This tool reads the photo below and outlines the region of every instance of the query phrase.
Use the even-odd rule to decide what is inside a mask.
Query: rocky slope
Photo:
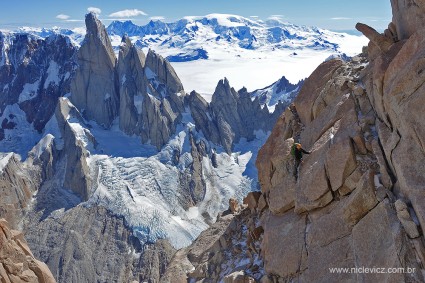
[[[0,219],[0,281],[8,283],[19,282],[29,282],[52,283],[57,282],[54,278],[46,264],[36,259],[29,248],[27,243],[24,238],[22,232],[10,229],[6,219]]]
[[[424,209],[423,172],[425,161],[422,103],[425,97],[423,67],[425,21],[422,16],[425,6],[420,0],[408,5],[403,1],[393,0],[393,21],[383,35],[360,23],[356,27],[370,39],[369,45],[362,54],[347,62],[335,59],[322,63],[305,82],[293,105],[280,117],[267,141],[260,151],[257,160],[261,191],[255,198],[251,192],[245,202],[251,206],[240,213],[246,218],[238,223],[256,223],[244,232],[247,238],[258,228],[262,235],[258,237],[260,266],[259,274],[264,274],[259,282],[423,282],[425,271]],[[225,274],[216,273],[229,261],[223,258],[217,261],[217,256],[226,245],[204,232],[189,249],[178,252],[171,264],[174,274],[183,273],[181,283],[186,278],[194,278],[199,281],[250,282],[258,278],[252,273],[253,263]],[[312,153],[305,156],[297,174],[290,150],[295,140]],[[210,246],[203,246],[201,260],[192,255],[206,239],[211,239]],[[222,223],[223,227],[214,227],[218,231],[230,230],[234,224]],[[175,260],[184,262],[176,268]],[[169,277],[164,277],[163,282],[172,282]],[[375,267],[380,270],[364,271]]]
[[[31,201],[33,195],[37,188],[37,184],[38,174],[31,174],[22,164],[19,156],[13,153],[0,154],[0,193],[1,197],[0,202],[0,214],[4,219],[8,221],[10,226],[14,228],[18,226],[25,214],[26,209]]]
[[[203,232],[189,247],[177,251],[169,264],[165,273],[161,278],[160,282],[185,282],[189,281],[204,282],[258,282],[264,275],[263,261],[259,251],[261,250],[260,243],[263,236],[263,228],[259,223],[259,216],[267,206],[265,200],[260,198],[261,192],[251,192],[245,197],[243,205],[239,205],[235,199],[229,199],[229,209],[218,215],[216,223]]]

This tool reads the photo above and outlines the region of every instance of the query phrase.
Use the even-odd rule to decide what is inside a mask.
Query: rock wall
[[[75,71],[76,65],[74,61],[77,53],[77,49],[71,42],[69,38],[61,35],[53,35],[43,40],[27,34],[18,34],[14,35],[0,32],[0,80],[0,109],[2,114],[8,105],[18,104],[20,109],[25,113],[27,122],[32,124],[35,130],[41,132],[48,121],[54,112],[58,97],[63,96],[70,92],[70,88],[71,78]],[[17,123],[16,117],[1,117],[4,118],[0,122],[0,141],[5,138],[5,130],[14,128]]]
[[[408,1],[400,0],[391,0],[392,12],[393,16],[392,23],[390,23],[388,30],[400,40],[408,39],[412,35],[418,31],[418,27],[423,27],[425,20],[425,5],[424,1],[420,0],[412,0]]]
[[[167,142],[176,129],[177,124],[181,122],[181,114],[184,110],[183,100],[184,92],[183,87],[172,66],[164,59],[153,51],[149,51],[146,57],[141,49],[139,49],[131,43],[128,37],[124,36],[121,44],[117,69],[118,73],[120,89],[120,128],[128,134],[134,134],[139,135],[144,143],[149,141],[159,149]]]
[[[27,237],[36,251],[37,257],[48,264],[52,272],[59,282],[131,282],[135,280],[140,283],[146,280],[156,283],[174,253],[174,249],[167,242],[160,242],[142,247],[139,242],[125,225],[124,220],[113,215],[104,208],[100,207],[87,207],[77,206],[66,213],[64,217],[60,218],[50,217],[44,220],[42,211],[32,213],[28,218]]]
[[[118,114],[119,100],[118,90],[116,88],[116,72],[115,74],[116,59],[109,37],[104,26],[96,17],[94,13],[88,13],[85,20],[87,29],[86,36],[83,43],[78,52],[78,68],[74,79],[71,84],[71,100],[89,120],[95,120],[99,125],[103,125],[105,128],[109,128]]]
[[[82,133],[78,133],[78,129],[73,128],[69,120],[75,119],[84,125],[84,120],[79,112],[70,102],[67,98],[60,98],[56,109],[54,118],[57,124],[61,134],[62,143],[63,143],[60,155],[56,156],[56,159],[66,159],[64,176],[62,185],[67,189],[71,190],[81,197],[82,200],[86,200],[90,197],[91,180],[89,173],[89,168],[86,160],[88,153],[82,141],[76,137]]]
[[[418,219],[423,233],[425,228],[425,195],[423,191],[423,184],[425,184],[425,176],[421,173],[425,166],[425,132],[423,128],[424,123],[422,105],[425,98],[423,85],[425,77],[422,71],[425,67],[425,63],[423,59],[425,38],[423,34],[425,27],[425,20],[410,11],[411,7],[402,10],[394,17],[401,17],[415,23],[415,30],[405,36],[395,43],[385,52],[378,50],[373,42],[369,44],[370,54],[370,63],[364,72],[364,83],[368,97],[372,104],[377,116],[376,128],[379,136],[379,144],[382,149],[387,168],[392,180],[396,194],[410,203]],[[395,21],[394,24],[397,29],[405,29],[408,23]],[[422,8],[423,4],[417,5],[416,9]]]
[[[222,145],[229,154],[231,152],[234,144],[239,142],[241,138],[245,138],[249,141],[255,138],[255,130],[269,131],[280,114],[284,109],[284,105],[281,101],[277,104],[273,113],[269,113],[267,106],[262,107],[260,103],[260,98],[251,99],[251,94],[244,88],[238,91],[231,87],[229,82],[226,78],[219,81],[212,97],[212,101],[208,104],[199,94],[193,92],[187,97],[186,102],[189,106],[197,129],[202,131],[207,139],[214,143]]]
[[[424,150],[423,114],[420,109],[425,96],[422,60],[424,49],[422,28],[425,24],[408,9],[395,7],[399,11],[394,17],[400,19],[389,26],[401,31],[402,37],[394,37],[394,33],[379,34],[374,29],[362,24],[356,25],[371,41],[365,53],[346,63],[338,60],[332,60],[321,64],[306,81],[294,103],[294,107],[286,111],[278,121],[268,140],[259,153],[257,163],[262,194],[269,206],[262,214],[261,223],[265,230],[261,251],[267,276],[264,282],[277,282],[294,280],[298,282],[422,282],[425,260],[424,221],[425,213],[423,184]],[[363,267],[404,268],[407,272],[391,273],[332,273],[330,268],[345,268],[354,269]],[[294,141],[299,141],[311,154],[305,156],[300,168],[295,168],[290,149]],[[409,33],[407,19],[416,25],[416,31]]]
[[[424,81],[425,25],[422,13],[424,3],[414,1],[392,1],[393,21],[382,35],[363,23],[356,25],[371,41],[363,53],[347,62],[336,59],[322,63],[306,81],[295,101],[278,120],[267,141],[258,154],[257,163],[261,192],[250,193],[244,201],[247,207],[240,213],[247,217],[246,237],[248,246],[259,247],[253,254],[259,254],[261,282],[424,282],[425,266],[425,239],[424,170],[425,166],[423,101],[425,97]],[[220,257],[222,246],[207,233],[214,232],[217,237],[226,239],[222,231],[230,230],[233,237],[242,233],[232,230],[233,222],[218,221],[211,231],[203,233],[187,251],[178,251],[169,271],[179,275],[181,282],[188,278],[200,281],[251,282],[251,268],[245,267],[238,272],[231,270],[216,275],[216,266],[224,267],[229,260]],[[300,142],[309,153],[297,169],[291,152],[293,142]],[[189,256],[200,247],[199,257]],[[332,268],[346,268],[346,272],[337,272]],[[196,103],[196,109],[205,108],[202,103]],[[365,268],[378,268],[378,270],[366,272]],[[163,282],[171,282],[169,277],[163,277]],[[258,237],[253,237],[256,230]]]
[[[21,221],[25,213],[27,207],[30,202],[34,192],[36,191],[38,184],[38,178],[37,174],[31,175],[24,167],[19,156],[13,153],[1,154],[0,159],[0,196],[1,194],[0,203],[0,213],[1,217],[8,221],[10,226],[16,229]]]
[[[52,283],[56,282],[52,274],[46,264],[41,262],[35,258],[28,246],[23,236],[22,232],[10,229],[6,219],[0,219],[0,281],[8,283],[11,282],[29,282]]]

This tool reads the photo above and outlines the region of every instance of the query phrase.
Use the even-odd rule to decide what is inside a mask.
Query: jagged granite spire
[[[145,55],[141,49],[139,49],[132,45],[128,36],[123,36],[120,47],[119,56],[117,67],[120,94],[119,123],[120,129],[129,134],[140,134],[140,130],[138,130],[136,126],[138,123],[138,117],[141,111],[140,107],[143,99],[140,93],[146,91],[146,80],[144,74]]]
[[[119,79],[120,105],[119,111],[120,121],[120,129],[131,135],[135,134],[140,136],[143,142],[149,141],[159,149],[168,142],[171,135],[175,132],[176,126],[181,121],[181,114],[184,110],[183,100],[184,94],[183,86],[171,65],[162,57],[150,50],[146,58],[142,50],[133,45],[128,37],[124,36],[121,43],[117,68],[117,74]]]
[[[216,88],[209,106],[210,114],[219,133],[220,144],[230,153],[234,144],[238,142],[241,138],[245,138],[250,141],[255,137],[254,130],[262,130],[266,131],[271,129],[270,126],[275,122],[277,115],[269,112],[267,107],[262,108],[258,99],[252,100],[250,95],[245,88],[238,91],[231,87],[227,78],[219,81]],[[211,134],[213,139],[216,134],[214,130]]]
[[[158,80],[167,86],[171,92],[175,93],[179,93],[183,91],[183,86],[181,82],[174,69],[168,61],[161,56],[157,54],[152,50],[149,50],[146,60],[146,67],[150,69],[154,73],[158,75]]]
[[[71,100],[75,106],[81,110],[86,119],[93,120],[107,128],[111,126],[112,122],[116,117],[118,113],[119,103],[119,95],[116,86],[116,78],[115,74],[116,58],[111,43],[104,26],[96,17],[92,12],[86,15],[85,23],[86,22],[87,33],[83,43],[78,53],[78,62],[79,66],[76,72],[76,76],[71,85]]]

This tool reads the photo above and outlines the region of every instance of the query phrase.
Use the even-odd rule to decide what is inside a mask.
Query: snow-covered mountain
[[[322,54],[326,58],[338,51],[336,45],[319,38],[320,30],[300,28],[298,36],[289,26],[280,38],[271,39],[260,31],[269,32],[265,27],[273,24],[253,22],[240,17],[216,15],[201,18],[191,17],[172,24],[157,22],[139,28],[127,22],[125,29],[138,33],[141,29],[146,35],[121,36],[114,33],[111,38],[97,16],[91,13],[85,16],[87,31],[56,29],[51,30],[26,28],[16,32],[0,33],[0,153],[0,164],[8,178],[0,177],[0,187],[13,188],[12,197],[0,198],[0,212],[7,211],[2,216],[17,215],[12,220],[23,223],[33,252],[50,266],[61,282],[105,281],[100,276],[119,282],[130,281],[121,277],[123,270],[132,270],[131,278],[156,259],[146,260],[148,246],[166,242],[170,249],[188,246],[199,234],[216,220],[217,215],[228,207],[230,198],[240,200],[249,192],[258,188],[257,170],[254,164],[259,149],[266,140],[275,122],[299,90],[303,81],[293,84],[285,78],[279,68],[272,68],[264,75],[279,74],[279,80],[268,87],[250,91],[246,87],[235,91],[233,80],[215,78],[226,64],[239,71],[244,81],[250,81],[249,75],[258,71],[259,56],[271,62],[284,53],[294,62],[312,62],[313,55]],[[210,97],[187,88],[178,75],[184,69],[203,74],[215,85]],[[110,239],[106,250],[102,240],[87,242],[88,234],[94,239]],[[177,58],[172,66],[161,54]],[[272,41],[286,37],[287,46]],[[140,46],[150,42],[150,51],[144,52]],[[307,45],[317,35],[318,44]],[[109,262],[97,265],[99,257]],[[119,223],[108,229],[106,223]],[[202,86],[194,75],[193,81]],[[272,35],[280,33],[272,29]],[[29,186],[20,186],[25,181]],[[181,56],[186,51],[192,53]]]
[[[186,17],[177,21],[169,23],[158,20],[152,20],[148,24],[140,26],[130,21],[115,21],[110,24],[107,29],[114,50],[118,52],[122,37],[125,33],[136,46],[144,48],[145,53],[148,49],[152,49],[162,56],[167,58],[176,70],[187,90],[195,90],[203,95],[206,100],[210,101],[218,80],[227,77],[237,89],[246,86],[250,92],[278,81],[283,75],[294,84],[310,75],[313,70],[322,62],[331,57],[339,57],[352,56],[361,52],[361,47],[367,44],[367,39],[363,36],[357,36],[344,33],[338,33],[314,27],[299,26],[276,19],[267,21],[253,20],[236,15],[218,14],[211,14],[206,16],[194,17]],[[26,27],[20,30],[43,37],[55,33],[67,34],[78,46],[82,42],[85,32],[84,27],[70,30],[57,28],[51,29],[34,29]]]
[[[256,21],[236,15],[216,14],[211,14],[203,17],[186,17],[173,23],[165,23],[159,20],[151,21],[146,25],[142,26],[136,25],[130,21],[121,22],[117,21],[111,23],[107,29],[110,35],[114,46],[117,46],[122,35],[127,34],[136,45],[145,48],[151,48],[171,61],[186,88],[198,91],[209,101],[215,87],[211,82],[227,77],[236,88],[246,87],[251,91],[258,89],[277,81],[284,75],[290,82],[295,83],[309,76],[314,69],[322,62],[331,56],[336,57],[352,56],[361,52],[362,46],[367,45],[366,37],[334,32],[314,27],[299,26],[279,20]]]
[[[243,49],[256,50],[261,48],[270,50],[277,49],[290,49],[294,50],[306,48],[318,50],[331,50],[337,52],[341,52],[338,39],[348,36],[312,27],[298,26],[277,20],[255,21],[237,15],[211,14],[204,17],[187,17],[172,23],[165,23],[159,20],[151,20],[147,25],[138,26],[129,21],[122,22],[114,21],[106,28],[111,36],[117,35],[121,38],[125,34],[131,37],[137,38],[136,45],[143,47],[149,47],[160,45],[167,48],[179,48],[187,51],[200,49],[205,51],[213,46],[237,46]],[[183,61],[188,61],[194,58],[180,58]],[[175,57],[176,62],[180,57]]]
[[[143,258],[147,247],[162,241],[175,248],[187,247],[205,229],[216,220],[217,215],[228,208],[230,198],[240,200],[249,192],[258,188],[257,173],[254,162],[259,149],[266,139],[273,125],[286,106],[285,101],[278,103],[273,113],[259,103],[262,99],[244,89],[236,91],[227,79],[219,80],[209,103],[199,93],[186,91],[172,65],[153,50],[145,53],[126,36],[120,41],[118,57],[103,24],[92,14],[87,14],[86,19],[87,31],[80,46],[62,30],[51,31],[39,30],[39,34],[24,32],[0,33],[0,154],[0,166],[9,177],[0,177],[0,187],[11,188],[13,197],[0,197],[0,216],[23,225],[34,253],[49,265],[61,282],[71,282],[78,273],[78,282],[90,281],[100,274],[119,282],[128,282],[119,278],[122,270],[139,261],[134,275],[147,265]],[[109,246],[118,252],[108,252],[101,247],[102,241],[87,244],[87,229],[92,229],[92,239],[106,237],[112,241]],[[93,266],[99,257],[120,263],[105,272],[103,264],[81,273],[86,266]],[[105,223],[123,222],[108,233],[100,226],[103,218]],[[61,259],[83,250],[85,255],[62,263]],[[71,225],[72,229],[57,228],[58,220],[62,227]]]
[[[267,105],[269,111],[273,113],[275,111],[275,107],[280,101],[287,105],[291,103],[299,92],[304,82],[304,80],[299,81],[297,84],[292,84],[285,78],[287,77],[282,77],[281,79],[271,85],[261,89],[256,90],[251,93],[251,97],[254,98],[258,97],[259,101],[261,105]]]

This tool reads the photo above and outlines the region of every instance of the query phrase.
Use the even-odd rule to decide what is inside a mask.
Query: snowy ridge
[[[9,162],[10,159],[13,155],[12,151],[11,153],[0,153],[0,173],[3,173],[4,168],[6,167]]]
[[[217,14],[211,14],[206,16],[189,16],[172,23],[168,23],[158,20],[152,20],[148,24],[141,26],[135,24],[130,21],[115,21],[110,24],[107,29],[116,52],[118,52],[122,36],[127,33],[133,43],[143,48],[146,53],[148,49],[153,49],[171,62],[187,91],[195,90],[202,95],[209,102],[217,81],[226,76],[238,90],[244,86],[250,91],[258,89],[277,81],[284,75],[290,82],[295,83],[309,76],[318,65],[330,57],[352,56],[360,53],[362,48],[368,41],[365,37],[333,32],[314,27],[299,26],[278,20],[269,20],[265,21],[248,19],[237,15]],[[51,30],[26,28],[21,30],[41,36],[46,36],[50,33],[59,33],[67,35],[78,45],[83,41],[85,30],[81,28],[71,30],[56,28]]]
[[[296,84],[291,84],[284,76],[280,80],[265,88],[253,91],[251,94],[252,99],[258,98],[261,105],[267,105],[269,111],[272,113],[274,112],[276,104],[280,101],[284,103],[285,105],[289,105],[294,99],[299,92],[304,82],[304,79]]]
[[[57,35],[59,34],[64,35],[69,37],[73,45],[80,46],[83,40],[86,33],[85,28],[81,27],[70,29],[66,29],[58,27],[46,28],[30,27],[26,26],[20,28],[10,34],[29,34],[34,35],[42,39],[50,37],[53,35]]]

